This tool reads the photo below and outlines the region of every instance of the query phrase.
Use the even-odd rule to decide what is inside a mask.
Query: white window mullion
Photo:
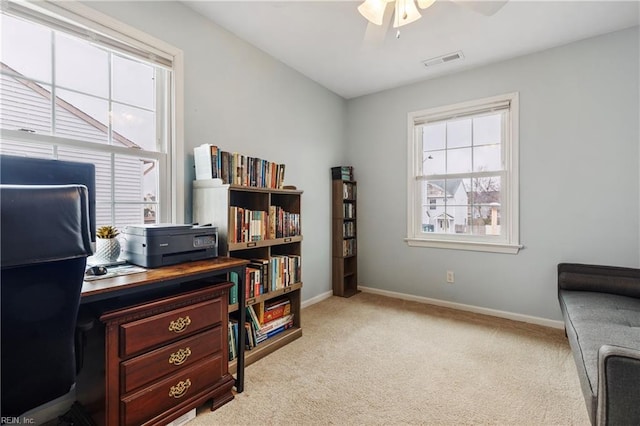
[[[50,31],[51,35],[50,39],[51,41],[51,56],[52,60],[51,69],[51,97],[50,101],[51,109],[51,124],[50,135],[56,135],[57,118],[56,103],[57,96],[56,73],[55,69],[56,59],[56,35],[54,31]]]

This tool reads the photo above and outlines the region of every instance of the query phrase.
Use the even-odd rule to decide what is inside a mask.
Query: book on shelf
[[[260,293],[258,294],[263,294],[269,292],[269,274],[268,270],[269,264],[269,259],[254,258],[250,260],[249,267],[259,270],[260,280],[261,283],[260,288]]]
[[[356,198],[357,186],[351,183],[343,182],[343,199],[346,200],[355,200]]]
[[[229,295],[229,304],[237,304],[238,302],[238,273],[236,272],[230,272],[229,275],[229,279],[233,284],[234,285],[230,288]]]
[[[236,346],[236,340],[234,336],[234,326],[232,322],[233,321],[228,321],[228,355],[228,360],[231,361],[235,359],[237,355]]]
[[[248,340],[247,348],[251,349],[256,346],[256,345],[281,332],[292,327],[294,323],[294,314],[289,314],[287,315],[266,323],[257,328],[253,327],[250,323],[246,324],[247,328]]]
[[[229,361],[236,359],[238,354],[238,321],[233,318],[229,318],[229,339],[231,342],[231,347],[230,352]]]
[[[331,168],[332,175],[332,179],[335,180],[353,181],[353,166],[338,166]]]
[[[245,290],[246,298],[252,298],[260,295],[264,293],[263,287],[262,276],[262,272],[261,268],[257,267],[256,265],[248,264],[245,269],[246,273],[245,277],[246,281]]]
[[[355,207],[353,203],[343,203],[343,218],[346,219],[353,219],[355,216]]]
[[[259,308],[258,316],[262,318],[262,324],[272,321],[290,314],[291,310],[291,304],[289,298],[282,298],[284,299],[279,299],[262,304]]]
[[[236,206],[229,206],[230,223],[229,242],[232,243],[253,242],[268,239],[268,215],[266,211],[251,210]]]
[[[345,239],[343,242],[343,256],[351,256],[356,254],[357,244],[357,243],[356,239],[351,238],[349,239]]]
[[[270,291],[279,290],[289,286],[294,283],[301,282],[301,255],[272,255],[269,271],[270,271]]]
[[[197,180],[205,179],[220,178],[224,184],[230,184],[263,188],[280,189],[284,186],[285,165],[267,161],[261,158],[246,156],[236,152],[225,151],[213,144],[202,144],[194,148],[194,160]]]

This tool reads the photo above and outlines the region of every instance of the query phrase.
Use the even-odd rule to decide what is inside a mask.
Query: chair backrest
[[[92,253],[89,226],[87,189],[80,185],[38,186],[0,185],[0,252],[1,274],[0,278],[1,304],[1,417],[15,417],[65,394],[70,390],[75,381],[74,333],[87,257]]]

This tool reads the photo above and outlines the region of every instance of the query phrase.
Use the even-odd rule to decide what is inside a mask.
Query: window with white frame
[[[407,243],[411,246],[434,247],[510,253],[517,253],[520,248],[518,214],[518,93],[509,94],[409,113],[408,161],[408,222]]]
[[[0,18],[2,41],[0,78],[0,153],[94,163],[96,170],[96,226],[168,222],[179,220],[183,212],[176,212],[177,163],[182,162],[175,126],[176,113],[175,55],[181,53],[164,45],[157,47],[157,40],[136,31],[137,40],[127,35],[123,25],[84,7],[71,12],[66,4],[41,8],[37,4],[4,3]],[[94,25],[99,15],[108,22]]]

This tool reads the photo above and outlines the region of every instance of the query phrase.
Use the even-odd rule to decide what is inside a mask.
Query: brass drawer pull
[[[173,332],[178,333],[183,332],[191,323],[190,317],[186,316],[185,318],[180,317],[176,320],[171,322],[168,329]]]
[[[180,349],[174,353],[171,354],[168,361],[169,363],[177,366],[183,364],[191,354],[191,351],[189,347],[184,348],[186,349]]]
[[[185,395],[187,391],[191,385],[191,383],[190,379],[186,379],[185,381],[182,381],[171,387],[169,392],[169,396],[175,398],[180,398]]]

